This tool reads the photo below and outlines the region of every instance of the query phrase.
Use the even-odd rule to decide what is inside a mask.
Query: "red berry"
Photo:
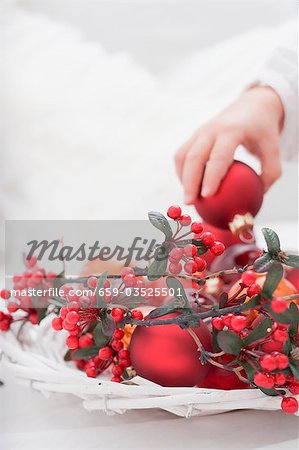
[[[254,383],[258,386],[266,389],[270,389],[274,387],[274,378],[273,376],[262,372],[259,372],[254,375]]]
[[[142,320],[143,318],[143,313],[141,311],[137,310],[132,310],[131,313],[132,318],[138,320]]]
[[[124,367],[128,367],[131,366],[131,361],[128,357],[127,359],[120,358],[119,361],[119,365]]]
[[[278,329],[274,331],[273,336],[274,340],[280,342],[284,342],[288,340],[289,339],[289,335],[287,331]]]
[[[215,329],[219,331],[223,329],[224,325],[223,321],[221,317],[213,317],[211,321],[212,325]]]
[[[175,275],[179,274],[182,270],[182,265],[179,263],[171,263],[169,266],[169,272]]]
[[[113,351],[110,347],[106,346],[106,347],[101,348],[98,353],[99,358],[103,360],[109,360],[113,355]]]
[[[174,220],[175,220],[179,219],[182,213],[182,211],[180,207],[176,205],[175,205],[168,207],[167,213],[168,217],[169,217]]]
[[[196,263],[196,262],[192,261],[194,262],[186,262],[184,266],[184,271],[188,274],[192,274],[198,271],[198,267]]]
[[[171,262],[179,262],[182,257],[183,253],[183,249],[178,248],[176,247],[171,250],[169,254],[169,259],[170,257]]]
[[[184,250],[183,251],[185,256],[190,257],[195,257],[197,254],[197,247],[195,245],[191,244],[187,244],[184,248]]]
[[[33,256],[31,257],[26,257],[25,262],[25,264],[27,268],[31,268],[35,266],[37,263],[37,258]]]
[[[231,318],[231,322],[230,325],[233,330],[237,332],[239,332],[246,328],[248,323],[246,317],[241,315],[236,315],[238,316],[234,316]]]
[[[67,347],[73,350],[77,349],[79,346],[79,341],[77,337],[75,336],[68,336],[66,340],[66,343]]]
[[[252,283],[248,288],[247,291],[247,295],[250,297],[252,297],[259,294],[262,290],[260,286],[256,283]]]
[[[191,227],[191,231],[195,234],[201,234],[203,230],[203,226],[201,222],[193,222]]]
[[[97,372],[96,367],[94,366],[89,366],[87,367],[86,367],[85,371],[87,376],[92,378],[96,378]]]
[[[10,329],[11,322],[12,320],[11,316],[7,315],[4,315],[4,317],[0,322],[0,331],[6,332],[7,331]]]
[[[63,329],[70,332],[70,331],[75,329],[76,328],[76,324],[72,324],[65,320],[63,322]]]
[[[93,335],[92,337],[91,333],[87,333],[79,337],[79,347],[82,348],[89,347],[93,345],[94,344]]]
[[[18,311],[19,307],[19,305],[15,302],[10,302],[7,306],[7,311],[8,309],[9,313],[13,313],[17,311]]]
[[[280,370],[282,370],[287,368],[289,364],[289,360],[288,356],[282,353],[278,352],[274,352],[270,354],[275,358],[277,364],[277,368]]]
[[[38,314],[36,312],[32,312],[34,313],[29,314],[28,318],[31,323],[35,325],[39,324],[38,323]]]
[[[80,308],[80,306],[78,302],[76,301],[70,301],[67,306],[67,310],[70,311],[74,311],[78,312]]]
[[[260,364],[262,368],[263,369],[267,371],[272,371],[276,369],[277,367],[277,362],[275,357],[267,354],[268,355],[263,355],[260,359]]]
[[[133,269],[130,267],[124,267],[121,272],[121,278],[124,279],[126,275],[133,274],[131,275],[135,275],[134,269]]]
[[[284,374],[280,373],[277,373],[274,375],[275,379],[275,384],[281,386],[283,386],[286,382],[286,378]]]
[[[188,215],[182,215],[179,219],[181,225],[184,226],[189,226],[191,223],[191,217]]]
[[[112,369],[112,371],[113,375],[117,376],[121,376],[123,372],[124,368],[123,367],[119,365],[115,365]]]
[[[74,336],[78,336],[80,334],[81,330],[79,326],[77,325],[75,325],[74,328],[73,328],[69,330],[68,331],[70,335]]]
[[[119,358],[126,359],[128,359],[130,356],[129,350],[127,349],[123,349],[121,350],[120,350],[118,354]]]
[[[244,272],[241,277],[242,279],[242,283],[247,287],[251,286],[254,282],[255,283],[257,277],[256,273],[252,270],[251,270]]]
[[[80,318],[80,315],[75,311],[71,311],[69,312],[68,312],[65,319],[68,323],[72,324],[76,324]]]
[[[204,246],[205,245],[206,247],[210,247],[214,244],[215,240],[215,237],[213,233],[208,232],[204,232],[201,237],[201,240]]]
[[[124,332],[121,328],[117,328],[114,332],[113,334],[113,338],[119,340],[121,340],[124,336],[125,333]]]
[[[96,277],[92,276],[93,277],[89,277],[87,281],[87,286],[91,289],[95,289],[97,285],[98,281],[98,279]]]
[[[113,308],[111,311],[111,315],[116,323],[120,322],[123,319],[124,315],[124,311],[120,308]]]
[[[2,289],[0,293],[1,298],[5,300],[8,300],[9,299],[11,295],[10,291],[6,289]]]
[[[194,260],[197,265],[197,268],[199,272],[203,272],[207,267],[207,263],[206,262],[203,258],[199,257],[195,257]]]
[[[234,316],[232,313],[229,313],[223,316],[222,317],[223,322],[225,326],[230,327],[231,323],[231,321]]]
[[[299,383],[298,381],[294,381],[289,384],[288,389],[291,393],[295,395],[299,395]]]
[[[281,407],[284,412],[288,414],[293,414],[297,412],[298,410],[298,401],[293,397],[284,397],[281,403]]]
[[[59,312],[59,316],[63,319],[65,319],[66,316],[68,312],[68,309],[66,307],[62,307]]]
[[[55,317],[54,319],[53,317],[52,324],[52,328],[57,331],[59,331],[63,329],[63,319],[60,317]]]
[[[212,253],[217,256],[219,256],[224,253],[225,248],[224,244],[221,242],[215,241],[213,245],[210,248],[211,253]]]
[[[126,275],[123,279],[124,283],[126,287],[135,287],[136,285],[136,276],[133,274],[130,274]]]
[[[119,383],[120,383],[124,380],[120,377],[118,376],[113,376],[111,379],[111,381]]]
[[[114,350],[118,352],[122,349],[124,345],[122,341],[120,340],[113,340],[111,344],[111,346]]]
[[[275,314],[276,313],[279,314],[279,313],[283,313],[287,308],[287,304],[286,300],[281,297],[277,297],[271,300],[271,308]]]

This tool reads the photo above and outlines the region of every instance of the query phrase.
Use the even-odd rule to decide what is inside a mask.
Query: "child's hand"
[[[262,167],[262,179],[266,190],[281,176],[281,169],[279,145],[279,134],[283,124],[284,112],[282,104],[279,97],[273,89],[268,87],[254,87],[247,91],[235,102],[213,119],[198,129],[195,133],[177,152],[175,158],[177,173],[184,186],[186,204],[194,204],[198,195],[199,187],[202,181],[201,194],[205,197],[215,194],[222,179],[225,175],[233,159],[236,148],[241,144],[260,159]]]

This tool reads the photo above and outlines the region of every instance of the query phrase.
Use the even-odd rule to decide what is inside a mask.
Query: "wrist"
[[[251,95],[255,96],[258,101],[258,103],[263,105],[266,110],[268,115],[271,115],[273,120],[277,126],[280,133],[282,129],[284,124],[284,109],[283,104],[280,97],[277,93],[271,86],[267,86],[255,85],[246,92]]]

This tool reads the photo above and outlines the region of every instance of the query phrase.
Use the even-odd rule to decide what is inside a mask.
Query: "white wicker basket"
[[[54,393],[61,393],[74,395],[82,399],[83,406],[88,410],[97,410],[104,411],[108,414],[122,413],[131,409],[139,409],[160,408],[177,415],[187,417],[222,413],[228,411],[240,409],[280,410],[280,398],[266,396],[258,390],[234,390],[230,391],[194,388],[171,388],[163,387],[136,376],[132,381],[138,385],[120,384],[109,381],[109,377],[102,376],[96,379],[89,378],[70,363],[66,363],[63,359],[65,348],[63,332],[59,333],[52,330],[51,325],[52,316],[47,316],[38,327],[26,326],[22,329],[21,340],[16,337],[17,329],[0,334],[0,347],[2,354],[0,366],[1,370],[0,379],[9,380],[13,377],[19,382],[24,383],[48,396]]]

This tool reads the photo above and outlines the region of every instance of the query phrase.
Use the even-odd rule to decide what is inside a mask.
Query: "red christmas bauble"
[[[225,229],[230,228],[229,224],[233,222],[236,215],[244,216],[249,213],[254,218],[261,207],[263,199],[263,185],[261,179],[254,170],[247,165],[238,161],[234,161],[230,167],[225,177],[222,181],[218,190],[214,196],[205,198],[200,195],[195,204],[197,210],[203,220],[216,227]]]
[[[293,268],[288,272],[287,273],[286,278],[290,281],[297,290],[299,293],[299,269],[297,268]]]
[[[208,363],[202,365],[199,359],[200,355],[197,345],[186,329],[182,329],[177,325],[171,324],[146,327],[144,326],[137,327],[133,333],[130,344],[130,355],[133,367],[140,376],[163,386],[174,387],[192,387],[199,383],[207,374],[210,367]],[[207,351],[211,351],[211,334],[206,324],[202,321],[199,327],[192,329],[199,339],[203,346]],[[171,313],[162,317],[164,319],[178,316],[180,313]]]
[[[249,385],[240,380],[234,372],[223,369],[216,366],[212,365],[210,370],[207,375],[197,386],[203,388],[228,390],[237,389],[246,389],[250,387]],[[219,357],[216,361],[224,365],[229,363],[235,358],[230,355],[224,355],[223,357]],[[241,374],[245,377],[245,372]]]

